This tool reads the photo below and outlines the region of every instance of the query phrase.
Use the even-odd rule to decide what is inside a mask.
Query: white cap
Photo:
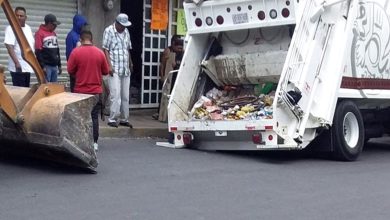
[[[128,16],[126,14],[122,13],[120,14],[116,17],[116,22],[117,22],[123,26],[126,27],[131,26],[131,22],[128,20]]]

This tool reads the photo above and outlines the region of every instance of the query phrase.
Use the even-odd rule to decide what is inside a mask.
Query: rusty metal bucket
[[[89,169],[93,171],[97,168],[98,163],[96,154],[93,147],[91,110],[96,101],[93,96],[80,94],[62,92],[42,98],[31,104],[29,114],[19,114],[19,121],[17,124],[7,116],[0,107],[0,144],[3,149],[14,150],[18,152],[36,157],[43,158],[71,165]],[[5,87],[17,105],[27,96],[30,91],[28,88],[9,86]],[[39,86],[37,93],[39,93],[39,88],[48,88],[43,84]],[[50,85],[53,86],[62,86],[60,85]]]
[[[10,86],[6,86],[3,81],[4,73],[4,68],[0,68],[0,150],[15,150],[21,153],[41,158],[47,159],[88,169],[92,171],[96,170],[98,163],[93,146],[91,110],[97,101],[93,96],[80,94],[66,93],[63,85],[57,84],[47,83],[44,72],[37,60],[32,49],[31,49],[8,0],[0,0],[0,4],[3,10],[21,48],[23,58],[27,61],[34,70],[37,77],[38,83],[30,88],[26,88]]]

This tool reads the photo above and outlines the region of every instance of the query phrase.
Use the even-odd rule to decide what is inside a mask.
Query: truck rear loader
[[[332,1],[310,0],[303,1],[293,0],[212,0],[200,2],[186,1],[184,5],[187,26],[186,47],[175,85],[169,99],[168,112],[169,131],[175,135],[173,143],[176,148],[190,146],[201,149],[220,150],[300,150],[310,146],[317,147],[330,152],[333,157],[340,160],[351,161],[356,160],[361,152],[365,143],[371,138],[380,137],[389,133],[390,81],[390,0],[336,0]]]
[[[30,156],[47,159],[87,169],[95,173],[98,164],[96,152],[93,147],[92,128],[91,111],[96,102],[92,96],[65,92],[64,85],[51,83],[47,83],[44,73],[26,39],[11,6],[7,0],[0,0],[0,4],[10,24],[18,42],[21,48],[23,58],[29,63],[34,70],[39,84],[34,85],[29,88],[18,87],[5,85],[3,80],[4,76],[4,68],[0,68],[0,150],[7,152],[11,151]]]

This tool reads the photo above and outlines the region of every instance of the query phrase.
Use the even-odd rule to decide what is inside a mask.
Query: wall
[[[103,5],[104,0],[78,0],[78,9],[80,14],[84,15],[87,19],[90,25],[91,30],[94,36],[94,42],[96,46],[101,47],[102,41],[103,32],[105,28],[109,25],[113,23],[116,17],[120,12],[120,0],[114,0],[114,8],[109,11],[105,11]]]

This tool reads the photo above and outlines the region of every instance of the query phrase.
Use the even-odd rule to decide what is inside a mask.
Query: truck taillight
[[[260,20],[264,20],[265,18],[265,12],[263,11],[259,11],[258,13],[258,17]]]
[[[289,9],[285,8],[282,10],[282,16],[285,18],[289,17],[290,13]]]
[[[260,144],[264,141],[262,139],[262,135],[259,133],[254,134],[252,136],[252,140],[254,144]]]
[[[195,21],[195,25],[199,27],[202,26],[202,20],[200,18],[196,18]]]
[[[217,16],[216,20],[219,25],[222,25],[224,22],[224,18],[221,16]]]
[[[187,145],[190,144],[191,144],[192,140],[192,134],[188,133],[184,133],[183,136],[183,143]]]

